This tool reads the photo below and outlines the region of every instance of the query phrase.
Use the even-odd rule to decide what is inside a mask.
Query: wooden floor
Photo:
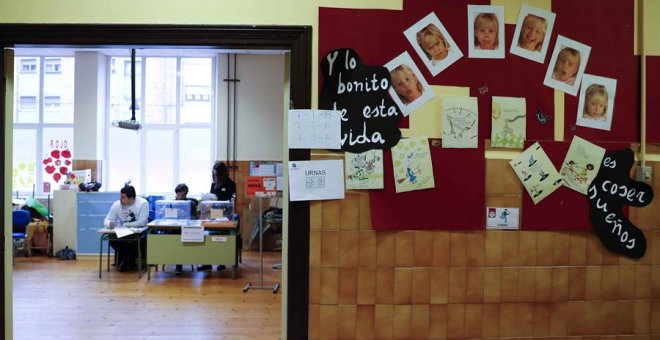
[[[180,276],[173,275],[174,266],[166,266],[166,272],[152,272],[151,281],[147,281],[146,273],[138,281],[137,272],[120,273],[112,267],[109,273],[104,270],[102,279],[98,279],[98,259],[94,258],[65,261],[39,256],[29,258],[17,258],[14,267],[13,316],[14,339],[106,339],[110,338],[135,339],[280,339],[281,292],[275,294],[270,290],[250,290],[243,294],[243,288],[248,282],[259,285],[259,253],[244,251],[237,280],[231,280],[231,270],[204,272],[191,272],[191,266],[184,266],[184,274]],[[280,270],[271,269],[272,264],[280,262],[281,254],[277,252],[265,252],[264,257],[264,285],[280,282]]]

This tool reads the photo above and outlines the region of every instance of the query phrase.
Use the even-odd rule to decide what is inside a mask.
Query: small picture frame
[[[547,52],[556,15],[554,13],[530,6],[526,4],[522,4],[511,44],[510,53],[514,54],[539,63],[544,63],[545,57]]]
[[[616,91],[617,80],[609,78],[586,74],[584,74],[580,91],[578,108],[577,113],[576,125],[592,128],[610,131],[613,115],[614,102]]]
[[[574,96],[576,95],[589,58],[591,47],[563,36],[558,35],[557,39],[544,80],[544,85],[564,92]]]
[[[433,11],[406,30],[404,34],[412,46],[433,76],[437,75],[463,56],[463,54],[445,28]]]
[[[505,56],[505,39],[504,6],[468,5],[468,25],[467,29],[468,33],[468,52],[469,58],[480,58],[503,59]]]
[[[430,100],[435,96],[432,90],[413,61],[408,52],[404,52],[386,64],[385,67],[390,71],[390,87],[388,92],[399,108],[404,116],[408,116],[412,112]]]

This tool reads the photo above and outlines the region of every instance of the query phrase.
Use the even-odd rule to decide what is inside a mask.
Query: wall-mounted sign
[[[274,196],[277,192],[277,177],[273,176],[245,176],[245,187],[246,197],[265,196]]]
[[[626,149],[620,151],[608,152],[603,159],[600,170],[588,189],[588,196],[590,203],[590,218],[593,229],[605,247],[610,251],[624,255],[631,258],[640,258],[644,256],[646,249],[646,242],[644,234],[624,216],[622,211],[623,205],[642,207],[647,205],[653,200],[653,190],[648,184],[631,180],[629,176],[630,170],[634,162],[634,155],[632,150]]]
[[[361,60],[355,51],[351,49],[340,49],[331,51],[324,56],[321,63],[323,86],[319,99],[319,109],[341,110],[341,150],[358,153],[374,149],[388,149],[397,144],[401,136],[398,125],[401,114],[398,108],[387,92],[390,87],[390,74],[386,67],[380,66],[363,65]]]

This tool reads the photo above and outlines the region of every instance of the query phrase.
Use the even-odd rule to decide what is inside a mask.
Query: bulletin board
[[[608,149],[626,147],[640,139],[640,57],[634,53],[635,5],[633,1],[606,1],[596,0],[568,1],[548,0],[550,11],[556,14],[547,54],[542,64],[509,53],[516,24],[507,22],[505,26],[505,59],[482,59],[468,58],[467,5],[491,5],[491,1],[466,0],[446,1],[426,1],[404,0],[402,10],[371,10],[319,8],[319,58],[334,49],[349,48],[355,50],[365,64],[384,65],[404,51],[409,53],[429,85],[469,87],[470,97],[477,97],[479,112],[479,147],[475,149],[450,149],[432,148],[436,188],[397,194],[392,190],[390,155],[385,151],[385,190],[370,190],[372,223],[375,230],[407,229],[451,229],[482,228],[484,224],[485,178],[484,140],[490,138],[492,96],[525,97],[527,110],[526,139],[529,143],[539,140],[555,165],[560,165],[574,134]],[[591,46],[592,51],[584,73],[617,79],[617,88],[610,131],[577,126],[578,96],[560,93],[564,107],[555,108],[557,91],[542,84],[558,34]],[[571,230],[588,230],[590,226],[588,214],[589,205],[585,196],[563,187],[535,206],[527,196],[523,199],[521,229],[550,230],[559,227]],[[403,32],[431,12],[436,14],[464,56],[434,77],[405,37]],[[657,76],[647,80],[649,92],[660,87],[660,59],[649,57],[647,74]],[[660,123],[659,100],[648,97],[648,122]],[[567,142],[555,141],[554,112],[563,111],[563,134]],[[660,129],[648,129],[647,139],[651,142],[660,141]],[[543,125],[533,117],[538,110],[551,120]],[[399,128],[409,128],[409,117],[402,117]],[[320,76],[319,90],[324,85]],[[571,218],[558,217],[570,213]]]

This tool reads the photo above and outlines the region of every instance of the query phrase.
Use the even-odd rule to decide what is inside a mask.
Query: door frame
[[[2,125],[0,129],[0,154],[5,160],[5,130],[12,120],[5,108],[6,79],[5,74],[5,49],[13,47],[90,47],[103,48],[120,46],[125,47],[176,48],[269,49],[286,50],[290,52],[290,97],[294,108],[311,108],[312,36],[311,26],[183,25],[86,24],[0,24],[0,114]],[[288,252],[287,269],[286,300],[287,304],[286,317],[286,339],[304,339],[308,338],[309,246],[310,215],[308,202],[288,202]],[[6,329],[5,300],[5,253],[4,248],[0,258],[0,268],[2,275],[0,282],[0,303],[0,329]],[[288,151],[290,160],[310,160],[310,150],[293,149]],[[0,208],[5,206],[5,193],[12,185],[0,180]],[[1,208],[0,213],[1,220],[6,222],[5,209]],[[3,232],[3,246],[7,243]],[[3,169],[3,173],[12,169]]]

